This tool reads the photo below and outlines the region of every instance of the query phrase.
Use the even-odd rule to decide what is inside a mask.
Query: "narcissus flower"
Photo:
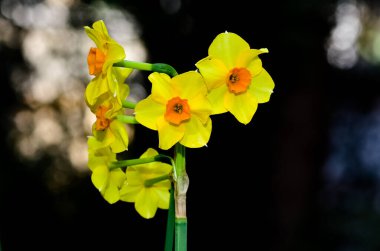
[[[124,172],[119,168],[114,169],[110,170],[109,167],[112,161],[116,161],[116,154],[111,151],[109,147],[99,149],[95,147],[95,150],[93,145],[97,145],[96,139],[91,136],[88,139],[88,167],[92,172],[91,179],[93,184],[99,191],[106,201],[112,204],[118,201],[120,197],[119,191],[121,187],[125,180],[126,176]]]
[[[165,209],[169,208],[171,182],[168,178],[172,170],[172,166],[168,164],[160,162],[151,162],[151,163],[129,166],[126,171],[126,176],[127,178],[120,191],[120,200],[128,202],[134,202],[136,211],[143,217],[147,219],[153,218],[158,208]],[[158,154],[158,152],[150,147],[140,158],[145,158],[152,157]],[[154,184],[147,184],[147,180],[156,179],[158,178],[158,179],[164,179]]]
[[[117,119],[117,115],[121,115],[125,114],[125,108],[118,102],[118,98],[115,97],[109,93],[106,93],[99,97],[94,105],[89,105],[90,110],[95,114],[96,120],[92,126],[92,130],[94,138],[92,141],[92,149],[98,149],[108,147],[110,147],[114,153],[119,153],[124,151],[128,149],[129,137],[128,138],[127,128],[125,124]],[[120,85],[119,90],[120,90],[119,97],[125,99],[129,92],[129,87],[126,85]]]
[[[124,48],[108,35],[108,31],[103,21],[101,20],[94,22],[93,28],[86,26],[84,28],[88,36],[93,40],[96,45],[96,48],[90,48],[87,60],[90,74],[95,76],[88,85],[85,92],[86,102],[92,105],[95,103],[97,98],[107,92],[111,92],[114,96],[118,96],[119,88],[118,83],[123,83],[132,71],[133,69],[113,67],[114,63],[122,61],[126,56]]]
[[[207,97],[207,88],[201,75],[195,71],[190,71],[171,78],[167,74],[154,72],[148,77],[152,84],[152,90],[150,95],[146,98],[137,103],[135,110],[135,118],[141,124],[153,130],[157,130],[159,137],[159,148],[166,150],[170,148],[178,142],[187,147],[192,148],[198,148],[206,145],[210,137],[212,126],[212,122],[210,118],[211,110],[211,105]]]
[[[212,114],[219,114],[229,112],[235,116],[238,121],[244,124],[248,124],[256,111],[259,103],[263,103],[268,102],[275,86],[270,74],[262,67],[262,62],[258,56],[262,53],[267,53],[268,49],[251,49],[249,44],[238,35],[230,32],[226,32],[218,35],[213,41],[209,48],[207,57],[197,62],[196,66],[204,78],[209,91],[209,98],[213,108]]]

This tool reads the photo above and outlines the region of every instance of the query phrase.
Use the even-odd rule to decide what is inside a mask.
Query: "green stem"
[[[135,159],[123,160],[112,162],[109,167],[110,170],[114,169],[119,168],[127,167],[128,166],[141,164],[148,163],[156,161],[155,157],[150,157],[148,158],[143,158]]]
[[[148,63],[140,62],[125,60],[113,64],[113,66],[118,67],[130,68],[140,70],[148,71],[152,71],[152,64]]]
[[[153,63],[152,71],[156,72],[165,73],[172,77],[177,76],[175,75],[179,75],[178,74],[175,69],[171,66],[166,64],[160,63],[155,63],[154,65]]]
[[[144,186],[146,187],[150,187],[157,183],[161,181],[170,179],[171,177],[171,175],[170,174],[167,174],[157,177],[149,179],[148,179],[144,182]]]
[[[151,157],[135,159],[123,160],[112,162],[109,167],[110,170],[114,169],[119,168],[127,167],[128,166],[141,164],[148,163],[156,161],[164,162],[168,160],[171,160],[171,157],[162,154],[158,154],[158,155]]]
[[[187,218],[176,218],[175,221],[175,250],[178,251],[186,251],[187,247]]]
[[[174,194],[174,189],[172,185],[170,192],[170,198],[168,214],[166,230],[165,247],[164,251],[173,251],[173,241],[174,233],[175,213]]]
[[[126,115],[117,115],[116,118],[118,120],[121,122],[128,124],[139,124],[139,123],[135,118],[134,116]]]
[[[135,109],[136,104],[130,101],[124,100],[122,102],[122,106],[125,108]]]
[[[175,251],[187,251],[187,227],[186,204],[186,195],[189,184],[189,180],[188,176],[186,172],[186,168],[185,147],[178,142],[175,146],[175,153],[174,157],[176,174],[175,186],[175,211]]]
[[[118,67],[130,68],[139,70],[150,71],[156,72],[165,73],[172,77],[176,76],[177,74],[176,70],[171,66],[167,64],[161,63],[156,63],[152,64],[143,62],[139,62],[133,61],[125,60],[113,64],[113,66]]]

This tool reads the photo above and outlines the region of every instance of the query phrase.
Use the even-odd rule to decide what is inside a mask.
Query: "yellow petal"
[[[171,172],[172,168],[172,166],[166,163],[158,162],[150,162],[152,163],[148,163],[134,166],[137,170],[139,174],[145,180],[153,178],[160,176],[165,175]],[[167,186],[168,184],[163,181],[156,184],[154,185],[157,186]]]
[[[112,67],[107,68],[106,79],[108,86],[109,92],[111,92],[111,95],[116,96],[119,94],[119,84],[118,80],[114,74],[113,73]]]
[[[109,173],[108,168],[106,165],[101,165],[94,169],[92,173],[91,178],[93,184],[99,191],[103,191],[106,187],[107,185],[107,181]]]
[[[149,148],[139,157],[141,158],[145,158],[152,157],[158,155],[158,153],[155,149],[151,148]]]
[[[130,92],[129,84],[128,86],[127,84],[118,82],[119,84],[119,88],[118,86],[119,91],[118,98],[119,99],[122,101],[126,99],[128,96]]]
[[[169,208],[170,198],[170,190],[169,192],[170,187],[169,185],[169,188],[164,187],[160,187],[154,188],[154,192],[155,192],[158,198],[158,200],[157,204],[158,208],[164,209],[168,209]],[[170,181],[169,184],[170,186]]]
[[[102,191],[102,194],[105,200],[111,204],[112,204],[118,201],[120,197],[120,194],[119,189],[125,179],[125,175],[123,171],[120,169],[116,169],[109,172],[108,185],[106,189]]]
[[[143,188],[144,186],[144,182],[139,171],[140,167],[145,164],[141,164],[143,165],[135,165],[128,167],[126,171],[127,181],[128,181],[127,184],[129,186],[137,186]]]
[[[110,183],[119,188],[120,188],[125,180],[126,176],[124,172],[120,169],[114,169],[110,171],[110,179],[109,177]]]
[[[113,67],[112,70],[113,74],[116,76],[118,84],[122,84],[126,85],[125,82],[126,78],[132,73],[133,69],[129,68],[117,67]],[[125,95],[128,96],[129,94],[129,90],[128,88],[128,93]]]
[[[105,190],[101,192],[101,193],[103,197],[108,203],[112,204],[118,201],[119,201],[120,196],[118,188],[114,186],[110,186]]]
[[[101,74],[91,80],[89,84],[87,86],[85,92],[85,99],[86,103],[90,106],[92,106],[96,103],[98,98],[103,94],[108,92],[109,88],[108,87],[107,79],[104,79]]]
[[[92,131],[95,138],[96,138],[96,142],[93,143],[93,148],[95,149],[99,149],[107,147],[111,145],[115,140],[115,136],[109,128],[103,131],[97,131],[95,128],[95,123]]]
[[[229,32],[225,32],[218,35],[213,41],[209,48],[209,56],[221,59],[227,67],[229,69],[233,68],[235,65],[238,57],[241,52],[250,49],[250,47],[248,43],[238,35],[234,33]]]
[[[99,20],[93,23],[93,28],[91,28],[87,26],[84,27],[85,31],[90,38],[91,39],[95,42],[96,46],[103,51],[105,51],[104,45],[106,41],[111,41],[111,39],[109,36],[108,31],[105,25],[103,20]]]
[[[175,87],[176,91],[177,94],[183,99],[188,99],[189,103],[192,98],[197,96],[200,95],[206,95],[207,93],[207,87],[203,79],[201,74],[195,71],[189,71],[178,75],[173,78],[172,77],[172,82],[171,84]],[[174,97],[173,94],[170,98]]]
[[[197,62],[196,65],[202,75],[207,86],[209,90],[215,89],[216,88],[224,84],[225,84],[225,80],[226,76],[229,71],[222,61],[218,59],[207,57]]]
[[[97,156],[94,154],[89,153],[88,158],[88,162],[87,164],[90,170],[93,171],[100,166],[104,166],[108,164],[107,163],[108,158],[105,156]]]
[[[247,68],[253,77],[259,74],[262,70],[262,62],[260,58],[258,56],[259,54],[264,53],[262,50],[251,49],[240,54],[240,55],[236,64],[236,67],[240,67]]]
[[[85,26],[84,28],[86,33],[91,40],[95,43],[96,47],[100,49],[101,47],[102,49],[103,40],[101,39],[98,31],[96,31],[88,26]]]
[[[151,90],[152,99],[158,103],[160,103],[166,105],[166,102],[173,97],[173,89],[171,83],[172,79],[168,75],[163,73],[153,72],[148,77],[152,84],[152,92]]]
[[[93,140],[92,145],[92,149],[96,151],[97,150],[108,147],[113,143],[111,142],[115,141],[115,138],[112,132],[108,129],[107,129],[104,131],[98,131],[94,129],[92,129],[95,140]]]
[[[126,201],[129,202],[135,202],[136,197],[140,192],[141,190],[145,188],[144,183],[140,175],[137,171],[136,168],[138,167],[134,166],[131,166],[127,168],[126,173],[126,181],[128,182],[124,182],[120,190],[120,200]]]
[[[150,189],[143,189],[138,195],[136,198],[135,207],[136,211],[143,217],[147,219],[153,218],[157,210],[158,196]]]
[[[107,107],[104,109],[109,109],[107,110],[106,111],[104,117],[110,120],[116,119],[115,118],[116,116],[120,114],[124,114],[125,112],[125,108],[122,107],[120,96],[116,97],[108,95],[108,98],[106,98],[100,103],[94,106],[95,110],[96,108],[97,110],[99,106]],[[119,89],[120,91],[120,87],[126,86],[128,85],[121,84],[119,85]],[[125,98],[121,99],[124,100],[125,100]],[[95,111],[94,113],[96,113],[96,110]],[[106,96],[101,96],[104,97]]]
[[[212,108],[211,104],[209,100],[205,95],[199,94],[199,95],[189,100],[189,104],[191,111],[191,115],[194,116],[198,117],[204,125],[206,123],[208,119],[211,114],[212,110]]]
[[[103,20],[99,20],[93,23],[93,29],[103,34],[105,35],[103,36],[109,36],[108,31],[105,24]]]
[[[162,150],[167,150],[170,148],[182,138],[184,134],[185,128],[183,123],[177,126],[171,124],[167,121],[166,121],[164,117],[160,117],[157,121],[157,126],[159,138],[159,148],[164,149]]]
[[[228,93],[225,97],[225,105],[226,109],[230,111],[240,123],[247,124],[250,122],[253,116],[257,109],[258,104],[257,99],[248,92],[239,95],[231,94],[233,93]]]
[[[226,93],[228,93],[229,92],[226,84],[225,84],[209,92],[208,97],[212,107],[212,114],[219,114],[227,112],[227,109],[225,108],[224,101]]]
[[[140,192],[143,188],[144,189],[143,185],[133,185],[127,184],[129,185],[123,185],[121,189],[120,190],[120,200],[128,202],[135,202],[137,196]]]
[[[186,129],[183,137],[179,142],[183,145],[190,148],[197,148],[205,146],[208,142],[211,134],[212,127],[212,123],[210,117],[208,120],[206,124],[203,124],[199,118],[195,117],[190,119],[185,125]]]
[[[109,131],[110,130],[114,136],[114,140],[110,145],[111,148],[113,152],[118,153],[122,152],[128,149],[129,138],[128,136],[127,129],[125,124],[117,120],[113,120],[110,125]]]
[[[123,47],[117,43],[112,43],[108,42],[107,44],[108,46],[108,50],[106,55],[105,62],[103,66],[103,70],[106,68],[111,67],[114,63],[122,61],[126,56],[125,52]]]
[[[152,100],[151,96],[146,97],[148,98],[142,100],[138,102],[135,108],[135,119],[141,124],[148,128],[153,130],[157,130],[157,121],[159,117],[163,117],[166,109],[166,104],[164,105],[158,103]]]
[[[258,103],[264,103],[269,101],[270,97],[273,92],[274,87],[274,83],[273,80],[269,74],[264,68],[261,73],[253,78],[252,81],[251,85],[248,91],[254,96],[257,98]]]
[[[261,61],[258,55],[259,55],[266,52],[262,50],[253,49],[249,49],[251,50],[248,50],[241,52],[237,59],[235,67],[246,67],[251,64],[252,64],[252,61],[260,61],[258,62],[254,62],[254,65],[261,67]],[[257,71],[257,70],[252,72],[250,73],[256,73]],[[260,71],[262,70],[260,69],[258,70]]]

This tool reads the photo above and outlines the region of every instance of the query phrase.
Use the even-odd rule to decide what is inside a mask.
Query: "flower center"
[[[178,125],[182,122],[189,119],[191,116],[190,108],[188,104],[187,99],[182,99],[178,97],[173,98],[167,102],[165,115],[165,119],[171,123]]]
[[[104,130],[108,128],[110,124],[110,120],[109,119],[105,117],[105,115],[108,110],[108,108],[104,106],[99,106],[96,111],[95,115],[96,115],[95,129],[98,131],[100,131]]]
[[[105,61],[105,55],[100,49],[91,47],[87,59],[89,71],[90,76],[91,75],[97,75],[102,72],[102,68]]]
[[[229,91],[235,94],[239,94],[245,92],[251,82],[252,77],[250,72],[245,68],[233,68],[229,73],[227,76],[227,80],[226,80]]]

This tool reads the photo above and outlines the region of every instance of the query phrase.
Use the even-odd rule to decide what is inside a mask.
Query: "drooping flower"
[[[95,114],[96,120],[92,127],[92,131],[94,138],[92,141],[92,149],[99,149],[107,147],[111,148],[112,152],[117,153],[123,152],[128,149],[129,138],[128,136],[126,124],[116,119],[118,115],[124,115],[126,110],[122,106],[118,101],[119,99],[115,97],[108,92],[98,97],[97,101],[94,105],[89,105],[90,110]],[[126,98],[129,92],[129,86],[120,83],[119,90],[119,98],[124,99]]]
[[[212,122],[210,117],[211,111],[211,105],[207,97],[207,88],[201,75],[195,71],[189,71],[171,78],[167,74],[154,72],[148,77],[152,84],[152,90],[150,95],[146,98],[137,103],[135,110],[135,118],[141,124],[153,130],[157,130],[159,137],[159,148],[166,150],[170,148],[178,142],[187,147],[192,148],[198,148],[206,145],[210,137],[212,126]]]
[[[165,209],[169,208],[171,182],[168,178],[172,170],[172,166],[168,164],[160,162],[151,162],[149,163],[129,166],[126,171],[126,180],[120,190],[120,200],[128,202],[134,202],[136,211],[144,218],[149,219],[154,217],[158,208]],[[152,157],[158,154],[158,152],[150,147],[140,158],[145,158]],[[163,178],[163,180],[150,185],[146,183],[148,180]]]
[[[125,180],[126,176],[124,172],[119,168],[113,169],[109,169],[111,162],[116,161],[116,154],[112,152],[109,147],[101,148],[93,147],[97,145],[96,139],[92,135],[88,139],[88,168],[92,171],[91,178],[93,184],[98,190],[106,201],[112,204],[116,202],[120,199],[120,189]]]
[[[209,98],[213,108],[212,114],[219,114],[229,112],[235,116],[238,121],[244,124],[248,124],[256,111],[259,103],[263,103],[268,102],[275,86],[270,74],[262,67],[262,62],[259,56],[262,53],[267,53],[268,49],[251,49],[248,43],[235,33],[226,32],[218,35],[211,44],[208,51],[209,55],[195,64],[198,69],[204,78],[209,91]]]
[[[97,48],[90,48],[87,60],[89,70],[89,74],[95,76],[90,82],[87,87],[85,93],[86,102],[92,106],[96,102],[97,98],[107,92],[111,92],[113,96],[118,96],[119,88],[119,83],[123,83],[132,71],[133,69],[113,67],[114,63],[122,61],[126,56],[124,48],[108,35],[108,31],[102,19],[93,23],[93,28],[86,26],[84,28],[89,38],[93,40]],[[119,101],[121,103],[120,98]]]

